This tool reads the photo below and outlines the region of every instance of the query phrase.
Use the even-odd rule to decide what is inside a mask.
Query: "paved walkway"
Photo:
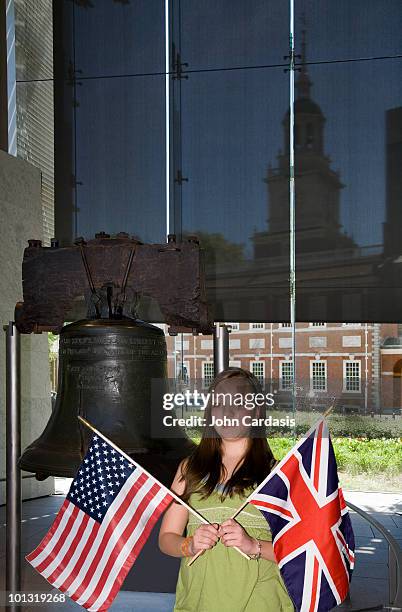
[[[352,521],[356,538],[356,568],[352,580],[350,601],[340,606],[338,610],[354,610],[378,606],[388,603],[388,580],[387,575],[388,547],[383,537],[357,514],[351,512]],[[22,543],[22,554],[26,554],[35,548],[48,530],[64,499],[63,494],[23,502]],[[402,495],[358,492],[345,492],[345,499],[358,506],[372,515],[384,525],[398,541],[402,548]],[[127,591],[122,590],[115,600],[111,610],[127,610],[141,612],[172,612],[174,604],[174,593],[151,593]],[[51,586],[23,559],[22,572],[22,591],[51,591]],[[5,509],[3,505],[0,509],[0,591],[4,590],[5,570]],[[69,599],[62,609],[83,609]],[[61,605],[52,605],[41,606],[40,610],[61,610]]]

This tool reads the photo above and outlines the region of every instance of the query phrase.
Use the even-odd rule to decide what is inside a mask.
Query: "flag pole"
[[[126,458],[131,463],[135,465],[156,482],[178,502],[187,508],[187,510],[197,517],[205,524],[212,524],[196,510],[189,505],[170,489],[164,485],[121,449],[91,424],[84,418],[78,415],[78,418],[90,429],[103,439],[118,452]],[[251,558],[237,547],[233,547],[241,554],[249,560]],[[205,551],[201,550],[190,560],[189,566],[197,556]]]

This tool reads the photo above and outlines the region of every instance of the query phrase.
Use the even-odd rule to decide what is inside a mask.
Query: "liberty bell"
[[[169,487],[178,461],[191,452],[193,444],[180,428],[170,431],[170,438],[156,438],[152,436],[152,418],[156,424],[162,420],[162,396],[167,378],[167,352],[164,334],[160,328],[140,320],[124,318],[86,319],[64,326],[60,332],[59,351],[59,386],[55,406],[45,429],[40,437],[27,447],[20,459],[20,469],[36,473],[36,478],[42,480],[50,476],[74,477],[84,456],[93,432],[77,418],[79,414]]]
[[[136,308],[137,302],[143,295],[156,300],[167,322],[174,329],[180,326],[209,334],[212,326],[210,314],[206,301],[202,254],[197,240],[179,241],[170,233],[166,244],[144,244],[124,232],[113,237],[101,232],[87,242],[80,237],[69,247],[60,247],[55,239],[49,247],[43,247],[39,240],[29,240],[29,246],[25,249],[22,268],[24,301],[16,305],[15,318],[19,333],[50,331],[60,334],[59,347],[58,394],[51,416],[42,435],[25,449],[19,461],[20,469],[35,473],[37,479],[42,480],[50,476],[74,477],[87,450],[93,431],[77,417],[81,416],[164,484],[170,486],[179,461],[190,454],[196,446],[179,426],[163,427],[163,394],[167,389],[167,349],[163,330],[138,318]],[[69,318],[77,322],[64,325]],[[87,308],[83,315],[82,304]]]

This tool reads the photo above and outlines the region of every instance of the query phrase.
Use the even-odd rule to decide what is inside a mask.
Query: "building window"
[[[239,323],[227,323],[228,327],[229,325],[231,329],[233,331],[239,331],[240,327]]]
[[[353,327],[360,326],[361,326],[361,323],[342,323],[342,326],[346,327],[349,326]]]
[[[213,347],[213,340],[207,339],[202,339],[201,342],[201,349],[212,349]]]
[[[229,367],[234,367],[241,368],[241,360],[233,360],[229,361]]]
[[[264,384],[265,366],[264,362],[260,361],[254,361],[249,363],[251,363],[251,371],[254,376],[258,379],[262,386]]]
[[[309,337],[309,348],[323,348],[327,347],[327,338],[324,336],[318,337],[314,336],[310,336],[312,337]]]
[[[310,322],[309,325],[311,327],[326,327],[326,322]]]
[[[311,390],[316,391],[327,391],[327,363],[328,362],[324,361],[315,360],[310,362],[310,386]]]
[[[258,339],[253,338],[255,339],[249,339],[249,348],[252,349],[261,349],[265,348],[265,339],[263,338],[256,338]]]
[[[293,377],[293,362],[288,360],[280,362],[280,389],[285,390],[292,389]]]
[[[279,327],[282,328],[289,328],[291,327],[291,323],[279,323]]]
[[[353,336],[349,335],[347,336],[343,336],[342,339],[342,346],[345,347],[360,347],[361,345],[361,336]]]
[[[356,360],[345,360],[343,363],[343,378],[344,386],[343,391],[348,392],[360,392],[360,361]]]
[[[212,382],[214,378],[214,363],[213,361],[209,361],[207,362],[203,362],[202,366],[202,370],[203,380],[204,387],[209,387]]]
[[[175,339],[175,349],[181,351],[179,350],[188,351],[189,349],[189,342],[190,341],[186,340],[181,339],[183,338],[177,337]]]
[[[250,323],[250,327],[249,328],[253,330],[258,330],[265,329],[265,323]]]

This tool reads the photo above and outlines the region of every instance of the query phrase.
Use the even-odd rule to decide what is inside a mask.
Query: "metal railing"
[[[367,608],[367,610],[381,609],[398,610],[402,610],[402,550],[397,541],[387,529],[377,520],[368,513],[351,503],[346,501],[347,506],[353,511],[360,515],[363,519],[370,523],[374,528],[382,534],[388,545],[388,568],[389,590],[389,600],[388,605],[381,608]]]

